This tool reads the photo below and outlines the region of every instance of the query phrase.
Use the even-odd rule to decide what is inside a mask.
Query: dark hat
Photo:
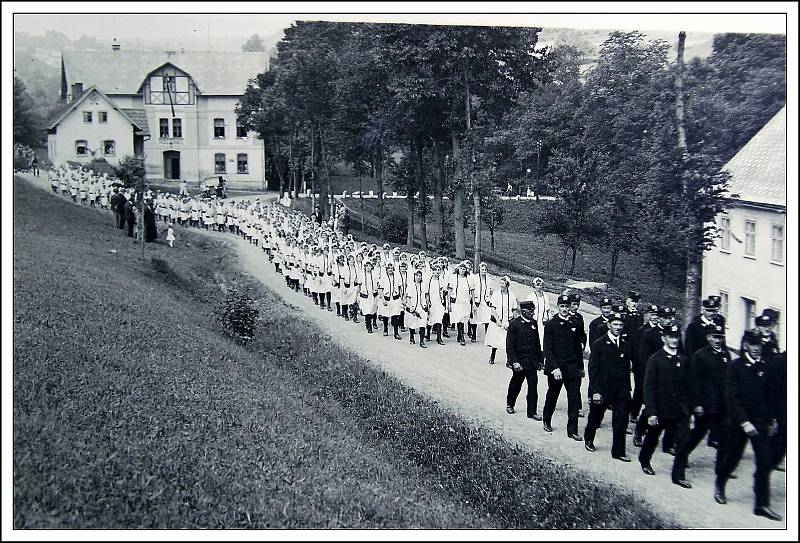
[[[775,324],[775,320],[771,316],[766,314],[763,314],[755,318],[755,326],[769,326]]]
[[[762,311],[762,316],[768,316],[773,322],[777,322],[779,315],[778,311],[775,310],[770,308],[767,308]]]
[[[616,304],[614,305],[613,306],[613,311],[616,313],[626,313],[625,305],[621,304]]]
[[[558,297],[557,301],[557,305],[570,305],[570,296],[562,294]]]
[[[715,300],[710,297],[707,299],[702,301],[702,307],[708,309],[719,309],[719,301]]]
[[[611,298],[606,297],[602,299],[601,300],[599,304],[600,307],[607,306],[613,306],[613,303]]]
[[[659,307],[655,304],[650,304],[645,307],[644,312],[647,313],[658,313],[659,311]]]
[[[721,303],[721,296],[717,295],[709,295],[707,299],[712,300],[718,303]]]
[[[616,321],[623,321],[625,320],[625,316],[623,313],[619,312],[615,312],[610,315],[608,320],[609,322]]]
[[[581,297],[580,294],[576,293],[570,293],[568,297],[570,302],[579,302],[581,301]]]
[[[658,308],[658,316],[661,317],[669,317],[674,316],[674,311],[673,309],[668,307],[663,306]]]
[[[706,327],[706,331],[707,335],[725,337],[725,328],[718,324],[712,324],[707,326]]]
[[[639,302],[641,298],[641,294],[637,292],[632,290],[631,292],[630,290],[627,297],[634,301],[635,302]]]
[[[746,330],[743,335],[742,339],[743,343],[760,344],[762,337],[760,332],[756,328],[751,330]]]
[[[535,303],[529,300],[519,301],[519,306],[520,310],[528,310],[532,311],[535,310]]]
[[[662,330],[661,334],[665,336],[680,336],[680,329],[677,325],[673,325],[667,327]]]

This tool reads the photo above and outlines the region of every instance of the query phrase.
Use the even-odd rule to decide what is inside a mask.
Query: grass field
[[[536,216],[543,206],[549,205],[548,201],[503,201],[505,221],[495,230],[495,251],[490,250],[490,232],[484,227],[482,234],[482,248],[489,260],[494,260],[497,266],[518,274],[514,279],[528,282],[520,275],[541,276],[550,286],[550,290],[557,291],[564,282],[570,279],[581,281],[610,282],[610,256],[600,247],[588,244],[577,254],[575,274],[567,275],[569,261],[564,269],[564,248],[555,235],[540,235],[532,231]],[[611,292],[621,299],[630,290],[637,290],[643,294],[643,302],[669,305],[679,308],[683,306],[681,277],[670,277],[660,290],[657,271],[636,255],[623,254],[620,258],[616,275]],[[378,199],[363,199],[364,210],[369,224],[378,224]],[[386,199],[385,204],[385,214],[405,214],[406,204],[403,199]],[[361,201],[357,198],[344,198],[345,205],[358,212],[361,208]],[[467,231],[466,247],[470,253],[474,243],[474,230]],[[605,291],[587,295],[588,300],[605,296]],[[351,229],[354,235],[360,233],[360,224],[354,223]],[[309,201],[300,199],[301,206],[309,206]],[[429,241],[432,230],[430,226],[433,217],[429,216]]]
[[[14,528],[574,528],[658,528],[672,524],[617,487],[599,486],[578,472],[511,445],[489,431],[475,428],[339,347],[240,272],[228,245],[182,230],[175,250],[161,244],[147,245],[146,261],[139,260],[141,248],[112,227],[110,214],[76,206],[15,179],[14,342]],[[221,285],[248,289],[258,301],[264,320],[255,339],[244,346],[224,336],[213,315],[223,297]]]

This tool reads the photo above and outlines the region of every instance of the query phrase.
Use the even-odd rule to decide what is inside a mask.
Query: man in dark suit
[[[706,329],[715,324],[722,324],[717,321],[719,306],[714,300],[707,299],[702,301],[702,307],[701,314],[690,323],[687,326],[684,333],[684,344],[685,348],[684,353],[689,361],[696,352],[708,344],[706,337]]]
[[[678,444],[672,470],[672,482],[684,488],[691,488],[691,484],[684,478],[689,455],[709,432],[710,439],[718,446],[726,427],[725,416],[724,385],[726,370],[731,361],[730,353],[724,345],[725,330],[720,325],[712,324],[706,330],[707,346],[696,351],[689,366],[690,386],[690,405],[694,419],[694,426]]]
[[[606,409],[612,409],[612,444],[611,453],[613,458],[626,462],[632,461],[626,454],[625,440],[630,396],[630,360],[629,347],[625,339],[621,337],[625,318],[620,312],[609,315],[608,330],[605,335],[596,339],[595,343],[590,346],[591,352],[589,363],[589,390],[590,410],[584,434],[585,448],[591,452],[595,451],[594,440],[596,432],[602,422]]]
[[[608,325],[609,317],[613,312],[613,303],[611,299],[606,297],[602,299],[599,306],[601,311],[601,315],[591,321],[589,325],[589,332],[588,337],[590,352],[596,340],[608,332]]]
[[[630,405],[630,422],[637,423],[641,408],[643,404],[643,392],[642,390],[646,360],[640,360],[640,346],[642,337],[646,331],[650,330],[658,326],[658,305],[651,304],[647,306],[644,311],[644,323],[636,330],[632,334],[628,333],[628,341],[630,349],[632,370],[634,384],[634,388],[632,398]]]
[[[114,214],[116,227],[123,230],[125,226],[125,206],[127,199],[116,187],[113,189],[114,193],[110,199],[110,206]]]
[[[754,475],[755,509],[753,514],[777,521],[783,520],[781,516],[770,508],[770,485],[769,481],[772,464],[770,449],[770,438],[777,433],[778,426],[774,411],[775,406],[769,397],[770,391],[769,369],[766,361],[762,356],[762,339],[758,329],[746,331],[744,335],[744,355],[730,364],[726,373],[725,394],[727,410],[731,420],[731,429],[726,440],[719,445],[716,463],[715,502],[722,504],[726,504],[725,486],[733,470],[741,459],[748,440],[752,445],[755,457],[756,469]]]
[[[678,347],[680,336],[680,328],[676,325],[671,325],[661,331],[663,347],[648,359],[644,385],[645,411],[648,427],[640,453],[639,459],[643,472],[649,475],[655,474],[650,462],[663,430],[665,436],[662,446],[669,446],[682,439],[684,433],[688,431],[689,397],[687,390],[687,365],[684,358],[679,352]]]
[[[639,311],[638,304],[641,299],[641,295],[635,291],[629,291],[625,301],[625,313],[626,311],[625,325],[623,329],[623,334],[626,334],[630,338],[644,322],[644,317]]]
[[[507,331],[506,340],[507,365],[513,372],[508,388],[506,409],[509,414],[513,414],[516,400],[521,390],[523,381],[527,380],[528,387],[527,398],[527,417],[539,421],[543,418],[537,413],[538,399],[538,380],[537,371],[543,368],[543,360],[538,331],[538,325],[534,318],[535,304],[531,301],[522,301],[518,303],[522,315],[510,321]]]
[[[578,411],[580,407],[580,388],[581,380],[584,375],[583,358],[582,330],[578,328],[578,323],[570,315],[571,297],[562,294],[557,300],[558,314],[545,324],[544,337],[545,372],[548,377],[548,388],[543,413],[543,425],[545,431],[552,432],[551,420],[562,386],[566,388],[568,400],[568,416],[567,435],[578,442],[584,440],[578,433]]]
[[[573,293],[569,294],[570,306],[569,313],[570,317],[575,323],[575,325],[580,335],[581,353],[585,351],[588,341],[585,323],[583,316],[579,311],[581,300],[581,295],[574,291]],[[582,418],[584,415],[582,407],[582,401],[579,394],[578,405],[578,417]]]

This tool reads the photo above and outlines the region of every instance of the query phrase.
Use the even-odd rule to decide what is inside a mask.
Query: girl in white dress
[[[378,280],[374,273],[374,265],[370,259],[364,260],[363,273],[359,279],[360,283],[359,288],[359,308],[365,319],[366,328],[368,333],[372,333],[373,329],[377,327],[377,312],[378,304],[377,300],[378,294]]]
[[[443,297],[446,293],[445,288],[441,280],[441,268],[439,264],[434,264],[432,268],[432,272],[427,282],[426,293],[426,301],[428,308],[427,334],[428,338],[431,326],[437,337],[437,344],[444,345],[442,338],[442,321],[445,314],[445,303]]]
[[[172,224],[171,223],[168,227],[166,238],[170,247],[172,248],[175,240],[176,239],[174,231]]]
[[[494,364],[496,353],[498,349],[505,351],[507,330],[509,322],[514,316],[514,312],[517,308],[518,304],[516,296],[510,290],[510,279],[507,275],[500,279],[500,290],[492,293],[490,302],[492,317],[486,333],[485,345],[491,347],[491,351],[489,364]]]
[[[550,318],[551,314],[546,294],[543,290],[544,281],[540,277],[536,277],[533,281],[534,290],[528,296],[525,300],[533,301],[535,305],[534,314],[534,318],[537,323],[540,341],[543,339],[544,325]]]
[[[478,325],[483,325],[485,333],[491,318],[491,311],[489,307],[490,297],[490,285],[488,273],[487,274],[488,266],[484,263],[480,263],[478,274],[471,275],[473,292],[473,303],[472,316],[470,320],[470,328],[471,340],[473,343],[477,341],[477,331]]]
[[[349,285],[346,290],[345,298],[344,302],[349,309],[353,322],[358,323],[359,278],[358,267],[354,253],[349,253],[346,259],[347,265],[347,271],[345,284]]]
[[[456,269],[455,273],[451,275],[448,285],[450,316],[451,323],[455,323],[457,328],[457,340],[462,346],[465,345],[465,325],[469,319],[471,311],[472,292],[466,263],[462,262]]]
[[[420,339],[419,344],[421,348],[426,348],[425,340],[428,315],[425,292],[425,287],[423,284],[423,274],[421,270],[414,271],[412,283],[406,287],[405,300],[405,323],[410,331],[410,343],[415,344],[415,330],[419,331]]]
[[[384,327],[384,336],[388,336],[388,326],[390,321],[394,331],[394,339],[401,339],[398,329],[399,327],[399,316],[402,310],[401,287],[392,262],[386,264],[384,273],[379,280],[378,287],[380,294],[380,302],[378,306],[378,314],[382,319]]]

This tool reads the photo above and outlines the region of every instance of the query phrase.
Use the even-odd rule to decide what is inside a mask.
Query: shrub
[[[135,187],[139,186],[144,178],[145,174],[144,157],[137,155],[127,155],[120,161],[119,166],[113,169],[116,175],[126,187]]]
[[[407,218],[403,215],[395,214],[385,218],[381,227],[381,233],[383,238],[389,242],[400,244],[404,244],[407,240],[408,227]]]
[[[227,293],[226,299],[223,301],[218,313],[221,324],[225,333],[232,337],[245,340],[253,338],[259,315],[258,309],[255,307],[254,302],[250,297],[235,288],[230,288]]]
[[[92,171],[97,175],[102,176],[105,172],[109,177],[113,177],[116,175],[116,171],[114,167],[103,158],[92,159],[92,161],[83,167],[86,169]]]

